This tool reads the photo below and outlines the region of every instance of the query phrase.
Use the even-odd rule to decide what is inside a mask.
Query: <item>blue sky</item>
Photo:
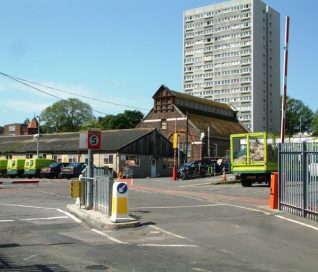
[[[93,0],[89,1],[69,0],[0,0],[0,7],[0,72],[80,94],[140,108],[150,109],[153,105],[152,96],[162,83],[177,91],[182,91],[183,10],[189,9],[224,1],[208,0],[162,0],[158,1],[144,0]],[[300,99],[314,111],[318,109],[316,94],[317,96],[318,77],[316,65],[318,61],[317,52],[317,36],[316,12],[318,8],[318,0],[266,0],[265,2],[281,13],[281,61],[283,58],[285,15],[291,16],[291,27],[289,52],[288,93],[293,98]],[[6,78],[0,75],[0,126],[11,123],[19,123],[38,114],[57,100]],[[79,98],[90,105],[96,110],[109,114],[116,114],[128,108],[87,100]],[[48,90],[53,94],[67,99],[70,95]]]

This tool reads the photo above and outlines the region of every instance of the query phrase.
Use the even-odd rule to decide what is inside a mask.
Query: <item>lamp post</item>
[[[38,120],[38,127],[37,142],[37,158],[39,158],[39,146],[40,132],[40,116],[36,116],[36,117]]]
[[[301,130],[302,120],[302,116],[300,116],[300,144],[301,142],[301,134],[302,134]]]

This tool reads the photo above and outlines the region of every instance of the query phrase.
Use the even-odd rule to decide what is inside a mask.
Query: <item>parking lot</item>
[[[43,268],[53,271],[170,271],[316,271],[317,263],[317,226],[314,222],[302,221],[279,212],[268,209],[269,188],[262,185],[244,188],[238,183],[224,182],[221,176],[172,182],[171,178],[135,179],[129,190],[129,213],[141,220],[141,226],[133,229],[107,230],[97,226],[88,226],[82,223],[80,218],[73,218],[66,209],[66,205],[75,201],[70,198],[70,181],[63,179],[41,179],[38,185],[28,184],[0,185],[1,206],[0,227],[1,244],[0,249],[0,264],[7,268],[17,268],[17,271],[27,271],[26,267],[35,271],[48,271]],[[232,181],[232,176],[228,176],[228,180]],[[297,221],[297,223],[285,219]]]

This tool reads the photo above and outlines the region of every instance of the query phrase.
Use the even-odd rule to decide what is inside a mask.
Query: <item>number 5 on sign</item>
[[[101,149],[101,131],[88,131],[88,149]]]

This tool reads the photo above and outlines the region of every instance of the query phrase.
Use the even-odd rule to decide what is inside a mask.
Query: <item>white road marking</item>
[[[30,221],[45,220],[50,220],[61,219],[70,218],[67,216],[58,216],[56,217],[39,218],[33,218],[19,219],[19,221]]]
[[[206,200],[194,197],[181,195],[177,195],[177,197],[184,197],[185,198],[197,200],[202,202],[206,202]]]
[[[131,190],[144,193],[152,193],[150,192],[138,189],[130,188],[130,190]]]
[[[70,213],[62,210],[60,209],[55,209],[58,211],[65,214],[66,215],[70,218],[77,223],[81,224],[82,222],[83,221],[79,219]]]
[[[216,203],[218,204],[212,204],[200,205],[196,205],[180,206],[166,206],[144,207],[139,207],[133,208],[130,210],[143,209],[171,209],[188,208],[195,208],[206,207],[210,207],[226,205],[227,204],[220,203]]]
[[[222,203],[227,206],[235,207],[248,210],[262,213],[266,215],[271,215],[271,214],[262,210],[250,208],[242,206],[236,205],[226,203]]]
[[[0,220],[0,222],[15,222],[15,220]]]
[[[191,187],[200,186],[207,185],[211,185],[211,182],[207,183],[203,183],[193,184],[186,185],[178,186],[178,188]]]
[[[291,219],[278,215],[274,215],[277,217],[281,219],[295,223],[315,230],[318,230],[318,227],[315,227],[311,225],[307,224]]]
[[[119,244],[127,244],[129,243],[123,242],[101,231],[95,229],[91,229],[91,231],[92,231],[107,238],[112,241]]]
[[[0,205],[7,206],[21,207],[26,208],[31,208],[40,209],[55,210],[56,208],[43,207],[35,206],[22,205],[16,204],[10,204],[0,203]]]
[[[149,227],[153,228],[162,232],[181,239],[190,240],[185,237],[180,235],[178,235],[173,233],[165,230],[153,225],[149,225]]]
[[[194,245],[178,244],[141,244],[137,246],[140,247],[193,247],[191,248],[195,247],[199,247],[198,245]]]
[[[199,268],[192,268],[192,270],[206,272],[211,272],[211,270],[206,270]]]
[[[38,255],[31,255],[31,256],[23,259],[24,261],[28,260],[37,256]]]

